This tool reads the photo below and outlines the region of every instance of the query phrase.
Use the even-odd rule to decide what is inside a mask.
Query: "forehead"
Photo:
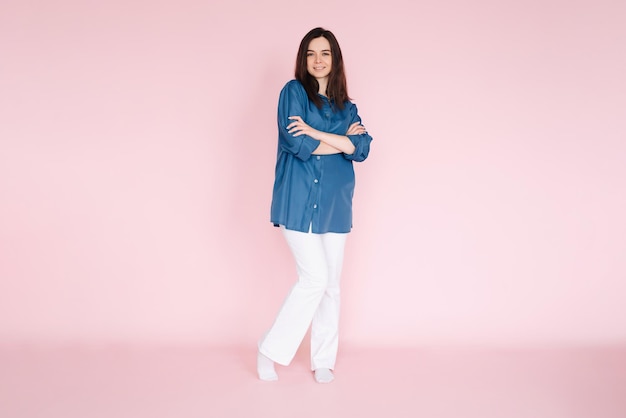
[[[311,40],[308,46],[308,50],[315,51],[330,50],[330,44],[328,40],[323,37],[319,37],[312,40]]]

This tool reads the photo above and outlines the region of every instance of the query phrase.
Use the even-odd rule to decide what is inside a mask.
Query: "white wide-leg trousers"
[[[292,361],[310,325],[311,328],[311,370],[322,368],[334,369],[337,354],[340,301],[340,280],[345,242],[347,237],[347,233],[333,233],[317,234],[294,231],[281,228],[296,261],[298,279],[287,296],[272,326],[259,342],[259,351],[278,364],[287,365]]]

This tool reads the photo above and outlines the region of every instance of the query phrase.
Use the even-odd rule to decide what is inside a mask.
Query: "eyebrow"
[[[331,50],[329,49],[323,49],[325,50],[321,50],[321,52],[331,52]],[[311,49],[307,50],[307,52],[316,52],[313,50],[309,50]]]

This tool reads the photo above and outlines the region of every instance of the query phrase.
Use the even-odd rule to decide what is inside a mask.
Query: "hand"
[[[291,116],[287,118],[294,121],[290,123],[290,124],[286,127],[289,133],[296,137],[305,134],[315,138],[315,136],[319,131],[314,129],[304,122],[300,116]]]
[[[346,131],[346,135],[358,135],[367,133],[367,132],[364,126],[359,123],[361,122],[356,122],[352,124],[351,124],[347,132]]]

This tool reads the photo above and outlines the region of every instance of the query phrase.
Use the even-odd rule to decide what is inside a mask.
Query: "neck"
[[[325,78],[317,79],[319,86],[319,88],[318,93],[322,95],[326,96],[327,85],[328,83],[328,79],[326,76]]]

